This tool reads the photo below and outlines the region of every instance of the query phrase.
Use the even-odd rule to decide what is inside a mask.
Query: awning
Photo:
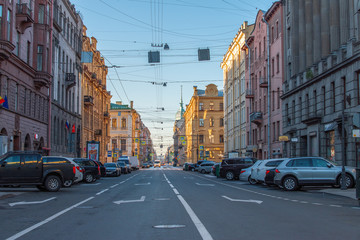
[[[337,123],[336,122],[332,122],[332,123],[325,124],[324,126],[324,130],[325,132],[334,130],[337,125]]]

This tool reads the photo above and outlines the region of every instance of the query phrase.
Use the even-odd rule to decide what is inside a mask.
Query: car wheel
[[[68,180],[64,182],[63,186],[66,187],[71,187],[72,183],[73,185],[73,180]]]
[[[282,183],[283,188],[287,191],[293,191],[297,189],[298,188],[298,184],[296,178],[295,178],[291,176],[287,176],[289,177],[285,177],[283,181],[283,185]]]
[[[227,180],[234,180],[234,173],[232,171],[228,171],[228,173],[227,171],[225,176]]]
[[[86,174],[85,178],[85,182],[88,183],[90,183],[94,181],[94,178],[92,174]]]
[[[55,192],[59,190],[62,184],[60,178],[54,175],[49,175],[45,180],[45,184],[44,182],[45,188],[46,190],[51,192]]]
[[[205,170],[203,168],[201,171],[202,174],[205,174]]]
[[[252,185],[258,184],[257,183],[257,181],[256,180],[251,178],[251,174],[248,179],[248,182]]]
[[[345,182],[346,188],[352,188],[354,185],[354,181],[352,177],[348,174],[345,174]],[[339,186],[341,187],[342,183],[342,180],[341,173],[338,178],[338,182],[337,180]]]

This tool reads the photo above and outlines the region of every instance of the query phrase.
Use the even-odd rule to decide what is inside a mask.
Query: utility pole
[[[346,158],[345,149],[346,151],[345,142],[345,116],[344,118],[345,111],[344,113],[345,105],[345,99],[343,99],[342,116],[342,121],[341,119],[342,125],[342,165],[341,180],[342,178],[341,185],[341,190],[345,190],[347,189],[345,179],[345,156]]]

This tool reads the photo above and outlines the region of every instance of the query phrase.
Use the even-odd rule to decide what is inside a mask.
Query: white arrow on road
[[[50,201],[56,198],[57,197],[53,197],[42,201],[26,202],[25,201],[19,202],[9,203],[9,204],[11,207],[16,205],[20,205],[33,204],[37,204],[44,203],[48,201]]]
[[[145,196],[143,196],[138,200],[126,200],[114,201],[115,204],[127,203],[138,202],[143,202],[145,200]]]
[[[204,184],[196,183],[197,185],[202,186],[215,186],[215,184]]]
[[[233,199],[226,196],[222,196],[222,197],[231,201],[240,202],[247,202],[260,204],[264,201],[256,200],[247,200]]]

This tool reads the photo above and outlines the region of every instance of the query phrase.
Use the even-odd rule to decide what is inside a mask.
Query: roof
[[[197,96],[207,96],[205,94],[205,90],[198,89],[197,92]],[[223,97],[223,90],[218,90],[218,95],[219,97]]]
[[[110,110],[130,110],[131,108],[127,105],[120,105],[112,103],[110,103]]]

